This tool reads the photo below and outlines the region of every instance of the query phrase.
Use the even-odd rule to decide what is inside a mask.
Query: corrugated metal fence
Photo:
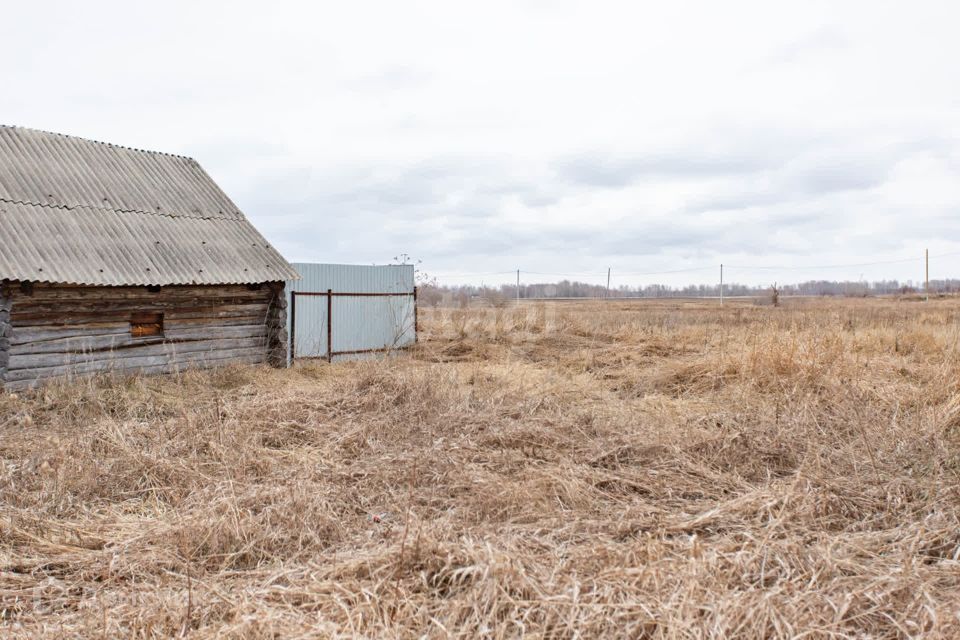
[[[413,265],[396,265],[378,266],[293,263],[293,267],[301,274],[301,280],[286,282],[288,301],[288,330],[291,346],[289,358],[323,358],[333,360],[392,350],[410,345],[416,341],[416,294]]]

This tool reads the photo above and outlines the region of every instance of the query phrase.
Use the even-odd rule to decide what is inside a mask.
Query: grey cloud
[[[276,169],[258,173],[254,181],[236,185],[234,193],[239,206],[261,226],[268,238],[288,248],[290,255],[298,259],[356,261],[382,260],[402,249],[414,254],[416,247],[428,248],[432,255],[453,255],[462,242],[468,245],[467,230],[480,229],[474,234],[483,236],[510,198],[543,206],[555,200],[536,180],[528,182],[504,175],[503,166],[484,158],[447,158],[413,163],[403,166],[373,166],[365,168],[311,169],[305,167]],[[510,249],[511,236],[491,231],[480,243],[495,251]]]
[[[664,153],[629,155],[617,155],[590,153],[569,158],[558,163],[557,172],[561,178],[582,186],[613,188],[621,188],[644,179],[666,179],[675,178],[686,179],[749,174],[764,169],[771,160],[760,155],[751,155],[733,152],[704,153],[696,150],[678,150]]]
[[[623,188],[639,182],[673,180],[684,181],[731,178],[744,179],[759,179],[768,173],[780,171],[797,160],[812,157],[828,157],[827,153],[845,153],[858,142],[858,138],[846,132],[776,128],[762,123],[716,122],[711,128],[686,134],[665,147],[637,151],[633,153],[589,151],[571,155],[556,161],[553,166],[558,179],[580,186],[603,188]],[[893,141],[896,148],[905,151],[908,145],[923,147],[932,143],[919,137]]]
[[[764,184],[738,186],[731,191],[716,193],[691,199],[680,213],[687,214],[696,214],[714,211],[739,211],[758,207],[778,205],[784,201],[783,194],[764,183]]]
[[[452,237],[448,239],[441,251],[443,256],[466,256],[515,255],[525,253],[547,254],[553,258],[592,255],[602,255],[612,257],[633,257],[657,255],[666,252],[677,251],[696,243],[708,243],[717,236],[720,225],[665,219],[648,219],[638,217],[610,230],[563,227],[547,222],[540,227],[529,226],[519,229],[508,226],[472,221],[458,224]]]
[[[615,232],[593,232],[589,234],[570,234],[566,239],[568,243],[583,247],[590,247],[592,252],[594,245],[601,248],[600,254],[616,257],[653,255],[672,252],[696,244],[709,243],[711,237],[715,237],[717,231],[708,225],[679,224],[673,221],[656,221],[658,222]]]
[[[255,179],[224,185],[266,234],[293,259],[350,262],[383,262],[402,250],[435,265],[491,264],[504,269],[519,261],[531,266],[591,261],[598,255],[625,264],[645,264],[685,256],[700,263],[720,255],[802,255],[816,249],[856,242],[865,194],[883,183],[904,153],[928,153],[927,145],[908,141],[877,151],[832,145],[784,145],[770,152],[760,148],[735,154],[657,153],[624,161],[620,155],[582,154],[574,160],[599,159],[598,166],[617,169],[601,179],[573,180],[563,173],[539,175],[514,165],[507,156],[454,156],[414,161],[335,167],[276,166],[252,173]],[[618,221],[600,229],[583,212],[583,225],[568,217],[552,220],[549,207],[572,197],[581,200],[599,187],[608,190],[640,180],[683,179],[709,188],[677,212],[626,211]],[[222,161],[226,174],[236,166],[229,158],[237,154],[272,159],[274,149],[252,143],[249,153],[227,148],[208,155]],[[893,250],[902,245],[903,237],[872,239]],[[569,156],[550,165],[574,167]]]
[[[904,141],[888,145],[879,150],[865,148],[857,149],[826,146],[815,151],[801,154],[777,168],[762,174],[740,176],[736,182],[720,187],[709,195],[693,198],[682,211],[685,213],[701,213],[709,211],[737,211],[762,207],[769,208],[823,198],[850,192],[861,192],[876,189],[886,183],[897,164],[912,155],[932,152],[945,153],[942,143],[932,146],[927,140],[906,138]]]
[[[445,243],[442,250],[435,256],[439,258],[488,259],[493,256],[535,255],[540,264],[557,264],[557,259],[566,260],[599,256],[625,264],[632,262],[641,264],[653,258],[667,256],[676,259],[691,252],[706,255],[728,252],[756,252],[760,243],[765,250],[782,250],[787,253],[795,251],[792,247],[781,244],[775,236],[777,231],[784,231],[788,226],[777,226],[760,223],[753,229],[745,230],[743,226],[699,221],[676,221],[662,219],[654,221],[638,221],[629,227],[621,226],[614,230],[588,230],[562,229],[546,226],[541,230],[531,229],[518,230],[490,225],[476,227]]]
[[[824,165],[811,167],[780,176],[772,183],[763,181],[751,186],[735,186],[733,192],[711,194],[693,199],[681,212],[692,214],[719,211],[733,212],[761,208],[771,209],[784,205],[844,192],[869,190],[881,186],[885,181],[889,172],[874,167],[858,168]],[[749,183],[749,178],[743,181]]]
[[[497,213],[507,199],[516,198],[531,208],[547,206],[558,201],[558,195],[535,180],[526,181],[506,175],[502,165],[483,158],[450,158],[411,163],[405,166],[373,166],[362,169],[331,169],[286,168],[259,175],[255,182],[239,186],[238,190],[253,207],[271,207],[275,211],[288,211],[308,201],[314,210],[355,215],[371,212],[392,217],[425,217],[429,216],[484,217]],[[282,203],[277,207],[278,195]]]
[[[869,189],[882,184],[888,176],[888,169],[884,167],[872,166],[854,166],[837,163],[827,163],[810,167],[791,176],[790,181],[797,191],[802,194],[815,196],[834,192]]]

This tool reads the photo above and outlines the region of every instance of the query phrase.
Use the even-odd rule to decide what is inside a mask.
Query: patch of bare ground
[[[784,307],[636,302],[534,304],[517,308],[424,311],[421,344],[411,352],[375,362],[304,365],[285,371],[241,367],[163,378],[96,379],[58,385],[20,396],[0,394],[0,635],[7,637],[644,637],[657,638],[796,637],[957,637],[960,633],[960,370],[957,300],[922,303],[891,300],[787,301]]]

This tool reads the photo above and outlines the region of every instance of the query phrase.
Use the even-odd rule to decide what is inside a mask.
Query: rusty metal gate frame
[[[313,292],[291,291],[289,352],[291,365],[297,358],[295,350],[296,322],[296,304],[297,296],[307,296],[314,297],[325,296],[327,300],[327,348],[326,359],[329,364],[334,356],[384,352],[392,351],[390,348],[377,348],[334,352],[332,348],[333,337],[332,320],[333,297],[413,297],[414,333],[414,343],[418,342],[418,287],[414,287],[412,292],[381,292],[334,292],[331,288],[324,292]],[[316,359],[324,356],[306,357],[300,359]]]

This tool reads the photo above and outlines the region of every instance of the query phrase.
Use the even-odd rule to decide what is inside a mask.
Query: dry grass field
[[[780,308],[749,304],[622,302],[533,304],[519,308],[425,311],[420,346],[386,361],[304,365],[291,370],[237,368],[166,378],[80,381],[18,396],[0,394],[0,637],[542,637],[715,638],[960,637],[960,300],[864,300],[786,300]]]

